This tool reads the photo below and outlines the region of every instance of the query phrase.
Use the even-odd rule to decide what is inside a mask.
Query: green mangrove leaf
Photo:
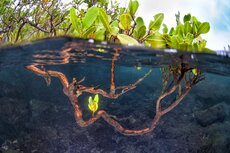
[[[142,17],[137,17],[136,20],[136,26],[140,26],[144,25],[144,21]]]
[[[187,49],[189,50],[187,51],[193,51],[194,49],[192,44],[189,44]]]
[[[99,17],[99,15],[98,15],[98,18],[96,18],[96,20],[95,20],[95,26],[97,27],[97,29],[101,29],[103,27],[104,28],[103,24],[102,23]],[[99,13],[98,13],[99,14]]]
[[[134,16],[139,6],[139,4],[137,0],[130,0],[128,8],[129,8],[130,15],[133,16]]]
[[[146,33],[146,27],[142,18],[140,17],[139,16],[136,20],[136,24],[133,35],[135,37],[133,38],[139,39],[143,37]]]
[[[107,15],[105,11],[101,8],[99,10],[99,17],[101,21],[107,32],[111,33],[111,29],[109,24],[109,20]]]
[[[191,20],[191,14],[186,14],[188,15],[185,15],[183,19],[184,23]]]
[[[115,36],[119,33],[119,24],[117,20],[114,21],[110,24],[111,28],[111,33],[114,37]]]
[[[200,49],[198,50],[202,51],[203,51],[203,50],[206,46],[207,41],[203,39],[199,42],[199,45]]]
[[[117,37],[119,40],[121,44],[126,45],[139,45],[139,43],[137,42],[138,41],[133,38],[127,35],[123,34],[118,34]]]
[[[181,24],[179,24],[176,28],[176,32],[179,36],[183,38],[184,34],[184,26]]]
[[[107,15],[109,24],[112,22],[112,19],[110,15]]]
[[[147,26],[143,25],[142,26],[138,28],[137,33],[137,39],[139,39],[143,37],[146,33],[146,27]]]
[[[194,36],[193,34],[189,33],[187,33],[186,38],[190,44],[193,42]]]
[[[112,22],[111,25],[112,26],[118,27],[118,20],[116,20]]]
[[[177,49],[179,48],[179,44],[180,40],[178,36],[177,35],[173,35],[171,38],[172,45],[171,43],[172,46],[170,47]]]
[[[154,16],[154,21],[150,21],[149,28],[151,30],[156,31],[160,29],[162,23],[164,18],[164,14],[163,13],[159,13]]]
[[[80,23],[81,25],[80,20],[76,15],[76,12],[74,8],[71,8],[70,11],[70,20],[75,30],[80,31],[81,28]]]
[[[107,30],[103,29],[98,29],[100,30],[96,31],[96,35],[95,39],[101,41],[105,40],[105,31]]]
[[[94,102],[97,103],[99,102],[99,95],[97,93],[94,98]]]
[[[197,35],[198,28],[197,27],[195,23],[193,23],[192,28],[192,34],[196,37],[200,35]]]
[[[163,24],[163,32],[164,34],[168,33],[168,28],[166,24]]]
[[[186,42],[182,42],[180,43],[179,44],[179,48],[178,49],[182,51],[187,51],[188,49],[189,44]]]
[[[131,25],[132,17],[131,18],[130,14],[126,13],[124,14],[122,14],[119,19],[120,19],[119,26],[122,30],[126,30],[130,29]]]
[[[169,32],[170,37],[171,36],[175,34],[175,29],[172,27]]]
[[[94,114],[97,110],[98,108],[98,103],[90,103],[89,102],[88,107]]]
[[[150,35],[146,38],[145,43],[149,44],[151,46],[149,47],[156,48],[165,48],[166,46],[166,42],[165,41],[159,33],[158,35],[156,34],[152,35]]]
[[[93,102],[91,95],[88,99],[88,102],[91,103]]]
[[[192,16],[191,19],[192,22],[196,24],[198,24],[198,22],[199,22],[195,16]]]
[[[167,47],[171,48],[172,44],[171,46],[172,41],[171,40],[171,36],[168,34],[166,33],[162,35],[162,39],[164,39]]]
[[[210,28],[210,24],[208,22],[204,22],[199,25],[197,33],[200,34],[204,34],[209,32]]]
[[[95,32],[96,28],[95,26],[93,26],[89,27],[85,32],[84,31],[83,38],[89,38],[90,36],[91,35]]]
[[[196,51],[200,50],[199,49],[199,46],[197,42],[196,41],[193,45],[193,49]]]
[[[191,33],[192,29],[191,25],[190,25],[189,21],[186,21],[184,24],[184,34],[187,35],[187,33]]]
[[[192,72],[196,77],[198,73],[197,74],[197,70],[198,69],[194,68],[193,67]]]
[[[97,7],[93,7],[95,6],[91,7],[87,10],[87,11],[83,19],[82,18],[83,30],[89,29],[88,28],[93,25],[94,21],[97,19],[98,13],[99,12]]]
[[[88,100],[88,107],[93,113],[94,114],[97,110],[98,108],[99,96],[97,93],[94,98],[94,99],[93,101],[91,95]]]
[[[199,25],[200,27],[201,22],[199,22],[195,16],[192,16],[191,20],[192,22],[192,32],[196,38],[197,37],[199,36],[198,31]]]

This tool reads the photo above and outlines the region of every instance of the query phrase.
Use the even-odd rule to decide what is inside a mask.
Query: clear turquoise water
[[[133,153],[167,153],[225,153],[230,152],[230,70],[230,62],[229,53],[221,52],[210,54],[204,53],[200,54],[179,52],[174,50],[153,50],[145,48],[140,48],[101,44],[102,43],[63,37],[52,39],[48,39],[19,46],[0,49],[0,152],[56,152],[75,152],[86,153],[90,152]],[[162,91],[162,67],[177,66],[182,62],[192,67],[197,67],[202,73],[205,79],[196,84],[176,108],[162,117],[157,127],[151,132],[138,136],[124,136],[102,119],[87,127],[80,127],[75,121],[73,108],[68,98],[64,93],[60,81],[56,78],[52,78],[49,88],[43,78],[27,70],[25,66],[35,64],[38,68],[42,65],[48,70],[63,72],[70,82],[74,76],[79,80],[85,78],[81,85],[89,87],[95,86],[106,91],[110,90],[111,76],[111,65],[113,56],[116,56],[115,65],[115,86],[125,86],[133,83],[151,70],[149,75],[133,89],[116,99],[110,99],[100,95],[99,109],[106,110],[110,115],[115,115],[123,126],[132,129],[140,129],[149,126],[151,121],[155,114],[155,104]],[[94,94],[84,93],[79,98],[79,103],[83,113],[83,119],[87,120],[92,116],[88,108],[88,97]],[[175,95],[171,95],[164,100],[165,106],[175,99]],[[120,48],[119,55],[114,53],[116,48]]]

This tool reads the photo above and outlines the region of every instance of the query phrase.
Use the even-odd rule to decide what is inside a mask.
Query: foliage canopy
[[[67,35],[86,39],[91,38],[101,41],[114,42],[123,44],[142,45],[154,48],[173,48],[181,50],[190,50],[199,51],[210,50],[206,48],[206,40],[202,39],[201,34],[209,33],[210,27],[209,22],[201,22],[194,16],[187,14],[183,17],[183,22],[180,18],[180,13],[176,14],[176,18],[177,26],[170,28],[165,24],[163,24],[164,14],[160,13],[154,15],[148,26],[145,24],[143,18],[136,15],[140,3],[136,0],[130,0],[129,5],[125,8],[119,6],[119,3],[107,0],[101,0],[97,1],[93,0],[72,0],[72,2],[65,4],[60,0],[20,0],[16,2],[12,0],[2,0],[0,3],[0,43],[9,43],[9,44],[34,40],[40,38],[63,35]]]

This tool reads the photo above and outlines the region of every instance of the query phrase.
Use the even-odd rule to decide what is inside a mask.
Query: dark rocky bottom
[[[161,122],[153,132],[140,136],[130,137],[124,136],[115,131],[111,126],[101,119],[94,124],[85,128],[80,128],[75,122],[72,107],[67,100],[55,103],[36,99],[29,99],[14,95],[14,91],[20,91],[16,87],[8,86],[7,91],[4,91],[0,98],[0,153],[55,153],[59,152],[78,153],[99,153],[103,152],[108,153],[182,153],[226,153],[230,152],[230,115],[229,111],[230,105],[225,102],[216,103],[205,108],[205,103],[201,101],[195,96],[196,92],[191,92],[183,101],[180,106],[162,118]],[[121,117],[129,117],[123,120],[122,124],[127,126],[136,128],[146,126],[153,116],[152,107],[152,95],[146,95],[146,99],[142,99],[145,104],[135,102],[135,97],[129,99],[129,103],[135,103],[134,107],[129,104],[114,103],[107,106],[111,113]],[[115,108],[122,108],[120,110]]]

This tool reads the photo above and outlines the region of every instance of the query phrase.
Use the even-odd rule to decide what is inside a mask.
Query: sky
[[[230,0],[138,0],[140,6],[139,7],[137,12],[137,16],[142,16],[145,21],[147,25],[151,19],[153,19],[154,14],[156,14],[160,12],[164,13],[164,23],[170,27],[172,26],[176,26],[175,15],[179,10],[182,18],[185,14],[190,13],[198,18],[202,22],[209,22],[211,27],[209,33],[200,36],[207,40],[207,47],[214,50],[223,50],[230,42]],[[123,6],[127,6],[130,0],[116,0]]]

